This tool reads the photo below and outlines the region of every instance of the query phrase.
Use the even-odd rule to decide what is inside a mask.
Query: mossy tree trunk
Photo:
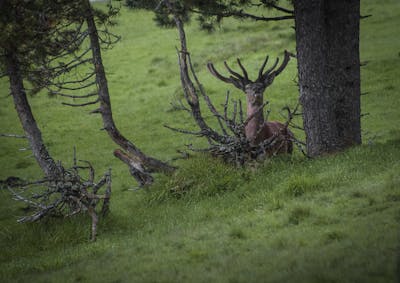
[[[44,143],[43,142],[41,132],[36,122],[29,104],[24,86],[22,72],[21,74],[18,58],[14,51],[9,50],[5,58],[7,71],[10,83],[10,88],[16,110],[25,134],[29,141],[31,149],[36,160],[40,167],[48,178],[56,178],[62,174],[62,170],[56,163],[50,155]]]

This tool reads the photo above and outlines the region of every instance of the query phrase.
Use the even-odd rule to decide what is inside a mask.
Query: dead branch
[[[200,131],[197,132],[193,131],[186,130],[182,129],[175,128],[168,125],[164,124],[164,127],[169,129],[173,131],[185,134],[187,134],[202,137],[200,136],[205,136],[203,135],[205,134]]]
[[[101,101],[99,100],[101,99],[96,99],[96,100],[84,103],[78,104],[74,104],[70,103],[62,102],[62,106],[63,105],[74,107],[82,107],[90,105],[96,104]]]
[[[88,166],[78,166],[74,149],[74,166],[69,169],[63,169],[62,175],[47,178],[31,182],[27,182],[19,180],[15,182],[9,178],[7,180],[0,183],[9,190],[14,200],[26,203],[34,211],[31,215],[20,217],[17,221],[21,223],[38,221],[44,217],[55,216],[69,217],[81,213],[88,213],[92,220],[91,229],[91,241],[96,240],[98,219],[98,213],[95,208],[102,200],[103,204],[100,211],[103,216],[108,212],[111,193],[111,168],[107,171],[97,184],[94,181],[95,174],[93,166],[87,161],[82,161]],[[82,168],[89,170],[89,179],[83,178],[79,172]],[[103,196],[97,193],[104,185],[106,187]],[[40,193],[33,194],[29,193],[33,190],[43,189]]]
[[[0,134],[0,137],[4,137],[17,138],[21,138],[25,139],[28,138],[24,135],[10,134]]]
[[[144,167],[141,162],[134,160],[137,159],[133,156],[130,156],[128,153],[124,152],[120,149],[118,149],[114,151],[114,156],[118,158],[123,162],[128,165],[130,173],[136,180],[139,184],[140,187],[153,183],[153,178],[150,173]]]
[[[275,9],[282,12],[290,14],[292,14],[293,16],[294,12],[294,11],[277,5],[273,3],[266,3],[267,6]]]
[[[205,121],[203,117],[201,112],[198,94],[193,82],[192,81],[189,74],[189,65],[188,67],[189,54],[186,47],[186,36],[183,27],[183,23],[181,19],[176,15],[174,15],[174,19],[178,29],[180,40],[181,45],[181,49],[178,54],[178,60],[180,68],[181,82],[184,93],[185,98],[192,111],[192,114],[197,124],[201,130],[205,135],[213,140],[217,141],[221,143],[226,143],[227,141],[225,136],[221,135],[209,126]],[[170,7],[172,7],[168,0],[164,2]]]
[[[59,92],[55,92],[57,91],[50,90],[50,94],[57,95],[63,97],[65,97],[75,99],[83,99],[95,96],[97,96],[97,92],[93,92],[85,95],[72,95],[66,94]]]
[[[272,17],[268,17],[260,16],[252,14],[245,12],[242,10],[237,10],[233,11],[223,12],[218,12],[214,13],[207,11],[207,15],[211,16],[215,16],[223,18],[224,17],[234,17],[242,19],[249,19],[257,21],[266,21],[264,22],[273,21],[278,21],[294,19],[294,15],[293,14],[289,15]],[[191,12],[199,14],[205,14],[203,13],[205,12],[194,9],[189,9]]]
[[[370,14],[366,14],[368,15],[360,15],[360,19],[365,19],[370,17],[374,15]]]

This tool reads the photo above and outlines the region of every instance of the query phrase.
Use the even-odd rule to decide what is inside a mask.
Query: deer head
[[[248,106],[258,107],[263,104],[263,95],[267,87],[272,84],[276,76],[278,76],[284,69],[287,65],[289,61],[292,54],[285,50],[284,53],[284,58],[280,66],[277,68],[279,62],[279,58],[277,58],[274,64],[268,70],[264,71],[269,59],[269,56],[267,56],[262,65],[258,73],[258,78],[254,81],[250,80],[248,74],[246,70],[238,57],[237,62],[243,74],[240,74],[231,69],[225,61],[224,64],[230,75],[229,77],[224,76],[219,73],[211,62],[208,63],[207,66],[211,74],[223,82],[233,84],[237,88],[243,91],[246,95]]]

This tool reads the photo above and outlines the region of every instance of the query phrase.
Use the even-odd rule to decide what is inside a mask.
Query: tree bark
[[[114,142],[127,152],[127,154],[122,153],[120,150],[115,150],[114,155],[130,166],[131,173],[139,183],[141,185],[149,184],[153,182],[153,178],[147,173],[155,171],[166,173],[170,173],[174,171],[175,167],[169,165],[157,159],[147,156],[131,142],[122,135],[116,126],[112,114],[111,103],[106,75],[102,61],[102,58],[97,28],[95,22],[93,12],[89,1],[87,1],[87,8],[86,21],[87,23],[95,71],[98,88],[98,95],[100,102],[100,108],[94,112],[101,112],[104,128]],[[129,157],[129,161],[125,160]]]
[[[40,167],[48,178],[56,178],[62,174],[62,169],[56,163],[50,155],[43,142],[40,129],[38,127],[31,110],[26,94],[23,82],[23,77],[21,73],[18,59],[14,51],[9,51],[5,57],[8,75],[9,77],[11,94],[13,98],[15,107],[22,126],[24,130],[25,134],[29,141],[31,149],[36,160]]]
[[[361,143],[360,106],[360,70],[359,47],[359,34],[360,0],[355,0],[295,0],[294,3],[298,66],[300,97],[300,101],[303,107],[303,116],[308,155],[313,156],[339,151]]]

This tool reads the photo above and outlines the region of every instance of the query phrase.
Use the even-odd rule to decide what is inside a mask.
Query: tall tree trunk
[[[351,146],[361,143],[360,108],[360,71],[359,48],[359,34],[360,0],[295,0],[294,4],[297,50],[300,96],[300,100],[303,107],[304,128],[306,133],[307,151],[310,156],[316,156],[326,153],[339,151]]]
[[[9,77],[11,94],[13,98],[15,107],[22,126],[30,144],[34,157],[46,176],[50,178],[55,178],[61,175],[62,170],[56,163],[50,155],[45,146],[42,139],[41,132],[33,116],[26,94],[23,82],[23,78],[20,70],[19,63],[16,55],[13,51],[9,51],[5,57],[8,75]]]
[[[126,153],[120,150],[115,150],[114,155],[129,166],[131,174],[142,186],[153,182],[153,178],[149,173],[154,171],[166,173],[172,172],[175,168],[157,159],[147,156],[131,142],[122,135],[116,126],[113,118],[107,80],[102,60],[98,34],[92,9],[88,0],[87,2],[87,9],[86,20],[88,27],[90,41],[98,88],[98,94],[100,102],[100,108],[94,112],[101,112],[104,128],[108,133],[112,140],[128,153]]]

